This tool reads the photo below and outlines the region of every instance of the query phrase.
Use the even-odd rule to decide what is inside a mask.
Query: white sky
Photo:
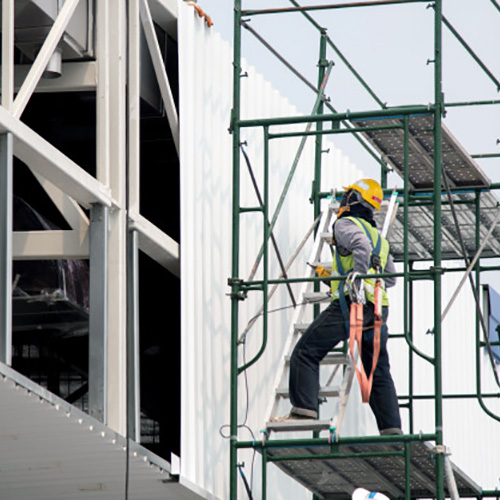
[[[425,3],[356,8],[311,12],[316,21],[326,28],[329,36],[382,101],[392,105],[426,104],[434,101],[433,73],[434,66],[426,61],[434,59],[434,11]],[[443,12],[446,17],[496,77],[500,81],[500,12],[491,0],[443,0]],[[265,38],[311,82],[316,84],[319,47],[319,32],[299,13],[251,17],[251,26]],[[446,102],[455,102],[500,99],[495,83],[482,71],[447,28],[443,25],[443,86]],[[496,143],[500,136],[500,105],[461,108],[449,108],[444,124],[471,154],[500,153],[500,145]],[[314,93],[294,76],[249,33],[243,30],[243,56],[303,113],[309,114],[315,101]],[[353,78],[337,55],[330,48],[326,57],[335,63],[326,91],[334,107],[340,112],[347,110],[374,110],[380,107]],[[228,41],[232,42],[233,24],[233,0],[198,0],[200,7],[211,16],[216,30]],[[328,138],[345,152],[359,167],[369,173],[379,168],[354,139],[339,136]],[[288,0],[243,0],[243,9],[255,9],[292,6]],[[494,183],[500,181],[500,158],[477,160],[481,167]],[[301,0],[300,5],[313,5],[342,3],[338,0]],[[401,185],[395,177],[391,182]]]

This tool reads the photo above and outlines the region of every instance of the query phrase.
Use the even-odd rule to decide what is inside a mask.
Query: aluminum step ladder
[[[304,312],[313,305],[320,303],[329,303],[331,298],[329,293],[313,291],[314,282],[305,282],[302,286],[299,304],[295,311],[284,349],[284,354],[275,385],[276,389],[271,402],[266,425],[266,431],[268,435],[272,432],[313,431],[329,430],[331,434],[338,436],[345,412],[355,372],[354,365],[349,354],[338,352],[330,352],[322,361],[319,367],[325,366],[332,367],[326,382],[320,389],[319,394],[320,400],[334,402],[334,413],[326,418],[322,418],[321,411],[317,420],[303,419],[305,420],[279,421],[278,413],[283,402],[289,399],[288,381],[291,355],[296,344],[300,337],[306,330],[309,324],[303,322]],[[306,277],[315,277],[315,267],[320,261],[324,245],[331,243],[331,234],[330,229],[334,208],[333,199],[320,218],[319,227],[309,260],[313,265],[307,268]],[[331,260],[327,265],[331,267]]]

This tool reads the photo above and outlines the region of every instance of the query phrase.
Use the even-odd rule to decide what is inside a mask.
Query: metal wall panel
[[[218,498],[227,498],[229,442],[218,433],[221,426],[229,423],[230,337],[230,303],[227,280],[231,273],[232,139],[228,131],[232,101],[232,50],[190,7],[181,2],[179,8],[179,31],[181,206],[182,386],[181,481],[195,485]],[[270,339],[264,358],[248,370],[249,411],[246,423],[259,439],[259,430],[263,428],[278,366],[293,309],[287,308],[270,315]],[[289,259],[313,221],[313,208],[309,202],[314,158],[314,139],[309,139],[276,227],[275,235],[285,262]],[[299,114],[297,110],[274,90],[255,69],[245,64],[244,71],[249,75],[242,79],[242,118]],[[281,139],[271,143],[270,193],[271,207],[276,205],[298,147],[299,139]],[[241,215],[240,261],[242,278],[248,278],[262,241],[262,216],[254,213]],[[326,156],[323,189],[342,186],[362,175],[335,146],[329,145],[330,151]],[[302,493],[299,485],[285,477],[275,480],[281,474],[275,467],[269,466],[269,498],[310,498],[310,492]],[[247,150],[261,190],[263,157],[262,130],[243,130],[242,139],[247,141]],[[250,295],[241,308],[241,332],[261,305],[261,294]],[[258,203],[242,158],[242,205],[257,207]],[[249,359],[259,350],[263,324],[259,321],[249,332],[245,355]],[[289,306],[291,302],[285,289],[273,296],[269,309]],[[291,276],[304,276],[310,243],[298,259]],[[240,377],[240,419],[245,415],[245,379]],[[260,465],[257,457],[254,468],[254,490],[260,491]],[[240,459],[246,463],[245,474],[251,475],[252,454],[241,452]],[[278,277],[279,271],[275,255],[270,249],[271,276]],[[240,428],[240,440],[252,439],[249,430]],[[355,418],[361,422],[363,412],[357,411]],[[228,429],[223,428],[222,433],[227,435]]]
[[[492,489],[499,486],[500,457],[498,453],[498,444],[500,440],[500,423],[488,416],[481,408],[476,398],[446,399],[443,405],[444,443],[451,448],[451,460],[484,489]],[[466,283],[443,323],[442,334],[442,370],[443,390],[445,394],[476,394],[475,323],[475,302],[469,284]],[[413,334],[416,346],[428,355],[433,355],[434,336],[428,332],[433,322],[433,290],[431,282],[420,282],[415,285],[414,316]],[[405,340],[393,339],[390,344],[393,373],[399,394],[408,394],[408,359]],[[432,394],[434,389],[434,373],[430,364],[415,355],[414,394]],[[434,403],[430,400],[415,402],[415,432],[434,432]],[[391,294],[392,300],[390,328],[393,332],[402,332],[403,290],[400,283],[397,289]],[[480,356],[483,393],[499,393],[486,352],[482,347]],[[448,272],[443,277],[443,309],[445,308],[463,276],[462,272]],[[500,399],[483,398],[485,405],[495,414],[500,416]],[[444,262],[443,266],[451,270],[457,263]],[[403,420],[407,420],[407,410],[402,410]],[[426,267],[422,263],[415,267]]]

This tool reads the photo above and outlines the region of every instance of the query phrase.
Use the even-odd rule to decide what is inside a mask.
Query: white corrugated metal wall
[[[463,399],[446,399],[443,405],[444,443],[451,448],[451,460],[484,489],[493,489],[500,486],[500,456],[497,449],[500,438],[500,423],[486,415],[475,398]],[[442,365],[443,393],[448,394],[476,394],[475,321],[475,302],[468,281],[444,320],[442,335]],[[427,281],[415,283],[413,340],[419,349],[429,355],[433,355],[434,336],[427,331],[433,326],[433,284]],[[405,340],[392,340],[391,347],[393,374],[400,394],[407,394],[408,355]],[[414,394],[432,394],[434,390],[434,374],[430,363],[415,355]],[[432,431],[434,427],[434,401],[415,402],[415,431]],[[495,382],[490,362],[484,347],[481,354],[482,393],[499,393],[499,389]],[[392,294],[391,327],[392,332],[402,332],[402,288],[400,284]],[[462,272],[451,272],[443,275],[443,286],[442,303],[445,308],[463,276]],[[498,398],[485,398],[484,403],[494,413],[500,416],[500,402]],[[444,262],[444,268],[453,268],[457,263]],[[408,413],[403,409],[402,414],[405,419]]]
[[[188,5],[179,2],[179,23],[181,178],[182,366],[182,389],[181,480],[197,487],[211,498],[227,498],[229,443],[220,434],[228,435],[229,411],[230,302],[227,280],[231,273],[232,141],[228,131],[232,98],[232,50]],[[464,402],[447,401],[445,407],[445,437],[459,466],[485,488],[495,487],[500,463],[489,444],[500,437],[499,424],[484,416],[471,399]],[[445,391],[470,392],[474,390],[473,320],[474,308],[470,294],[463,293],[454,308],[455,313],[445,322],[443,375]],[[271,314],[268,350],[260,361],[248,370],[249,409],[246,424],[257,434],[262,427],[275,379],[275,371],[290,322],[290,308]],[[312,207],[309,203],[313,160],[313,141],[309,141],[274,232],[286,263],[312,222]],[[251,67],[245,66],[248,77],[242,79],[242,114],[243,118],[296,115],[298,111],[283,98]],[[271,207],[276,204],[298,146],[298,139],[271,143]],[[261,215],[247,214],[241,217],[240,266],[242,279],[248,277],[262,240]],[[416,288],[415,341],[424,352],[432,354],[432,336],[424,334],[432,322],[432,291],[428,283]],[[362,175],[340,151],[329,145],[322,190],[342,186]],[[344,431],[345,435],[366,434],[376,432],[371,414],[355,392],[351,398]],[[270,465],[268,486],[270,498],[310,498],[309,494]],[[399,339],[391,342],[392,365],[399,393],[407,393],[407,348]],[[261,188],[263,148],[261,129],[244,131],[242,136]],[[416,430],[432,431],[434,427],[432,402],[417,404]],[[432,370],[417,358],[416,393],[432,392]],[[251,294],[240,309],[241,331],[262,304],[260,294]],[[401,293],[400,288],[392,293],[391,332],[402,332]],[[257,200],[242,161],[242,206],[257,206]],[[260,347],[261,326],[259,321],[250,332],[246,346],[246,356],[249,360]],[[287,292],[283,290],[272,299],[270,310],[291,304]],[[290,276],[303,276],[308,247],[299,258]],[[459,278],[456,274],[445,279],[444,304]],[[240,420],[245,416],[245,378],[240,377]],[[257,457],[253,468],[254,490],[259,491],[260,465]],[[245,473],[251,477],[252,453],[241,453],[240,460],[246,462]],[[271,249],[271,276],[278,276],[279,269]],[[484,390],[493,391],[491,377],[485,376]],[[239,439],[252,439],[250,432],[242,427]],[[486,453],[491,453],[491,459],[479,460]]]

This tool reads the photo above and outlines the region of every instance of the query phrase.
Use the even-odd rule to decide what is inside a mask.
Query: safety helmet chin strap
[[[346,193],[346,200],[345,205],[340,207],[337,213],[337,218],[345,212],[349,212],[352,205],[360,204],[361,202],[360,198],[361,196],[354,190],[352,189]],[[353,197],[354,194],[354,201],[351,202],[351,198]]]

